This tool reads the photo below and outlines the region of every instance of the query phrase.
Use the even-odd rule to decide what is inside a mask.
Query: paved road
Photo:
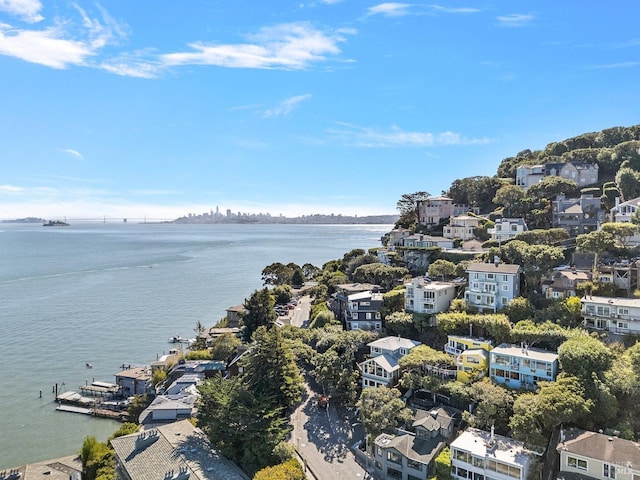
[[[353,419],[339,414],[335,407],[330,404],[327,409],[319,407],[315,400],[316,394],[307,383],[305,400],[292,416],[292,423],[294,427],[291,441],[308,467],[307,472],[308,478],[320,480],[353,479],[363,480],[367,478],[366,471],[358,464],[349,448],[356,441],[353,437],[351,423]]]
[[[288,315],[280,318],[282,320],[294,326],[301,327],[304,321],[309,320],[310,311],[311,305],[311,301],[310,296],[306,295],[299,298],[298,305],[294,309],[290,310]]]

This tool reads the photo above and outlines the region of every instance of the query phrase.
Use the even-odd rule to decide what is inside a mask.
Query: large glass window
[[[408,459],[407,460],[407,466],[412,469],[420,471],[423,469],[424,465],[422,463]]]
[[[582,470],[587,470],[588,468],[588,464],[586,460],[581,459],[574,457],[569,456],[568,458],[567,456],[567,466],[575,468]]]
[[[390,467],[388,467],[387,470],[387,477],[395,479],[400,479],[402,478],[402,474],[401,472]]]
[[[401,464],[402,462],[402,457],[399,453],[392,451],[388,451],[387,454],[387,460],[388,460],[395,463]]]

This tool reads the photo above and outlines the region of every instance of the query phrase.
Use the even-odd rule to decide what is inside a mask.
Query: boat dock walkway
[[[117,420],[124,421],[126,417],[126,412],[117,412],[115,411],[97,408],[87,408],[70,405],[61,404],[55,409],[58,411],[83,414],[97,417],[114,419]]]

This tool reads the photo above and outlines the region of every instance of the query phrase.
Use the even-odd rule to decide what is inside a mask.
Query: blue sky
[[[455,178],[495,174],[499,161],[524,149],[542,149],[547,143],[587,132],[640,123],[640,3],[634,1],[565,0],[416,3],[343,0],[279,0],[275,2],[203,0],[178,1],[116,0],[101,3],[82,1],[0,0],[0,219],[40,216],[46,218],[172,218],[216,209],[289,216],[318,213],[366,214],[393,213],[401,194],[424,190],[438,196]]]

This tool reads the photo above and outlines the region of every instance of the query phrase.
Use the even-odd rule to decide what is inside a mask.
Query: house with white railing
[[[494,263],[470,263],[467,268],[468,276],[468,286],[465,292],[465,297],[468,307],[480,311],[496,311],[508,305],[520,292],[520,265],[506,264],[495,261]]]
[[[608,331],[617,334],[640,334],[640,299],[620,298],[592,296],[586,296],[581,299],[582,306],[581,313],[583,317],[585,327],[592,329]]]
[[[559,369],[558,354],[550,351],[529,347],[525,345],[519,346],[503,343],[490,351],[490,379],[496,383],[512,388],[533,390],[537,388],[537,383],[541,381],[555,381]]]
[[[362,378],[362,387],[389,387],[396,384],[400,375],[400,370],[399,360],[417,346],[421,344],[420,342],[399,337],[388,336],[374,341],[368,344],[370,351],[370,358],[359,364]]]
[[[435,281],[430,280],[423,277],[414,277],[410,283],[405,284],[405,310],[417,313],[429,314],[433,314],[449,310],[451,302],[455,297],[456,293],[456,286],[454,283]]]

